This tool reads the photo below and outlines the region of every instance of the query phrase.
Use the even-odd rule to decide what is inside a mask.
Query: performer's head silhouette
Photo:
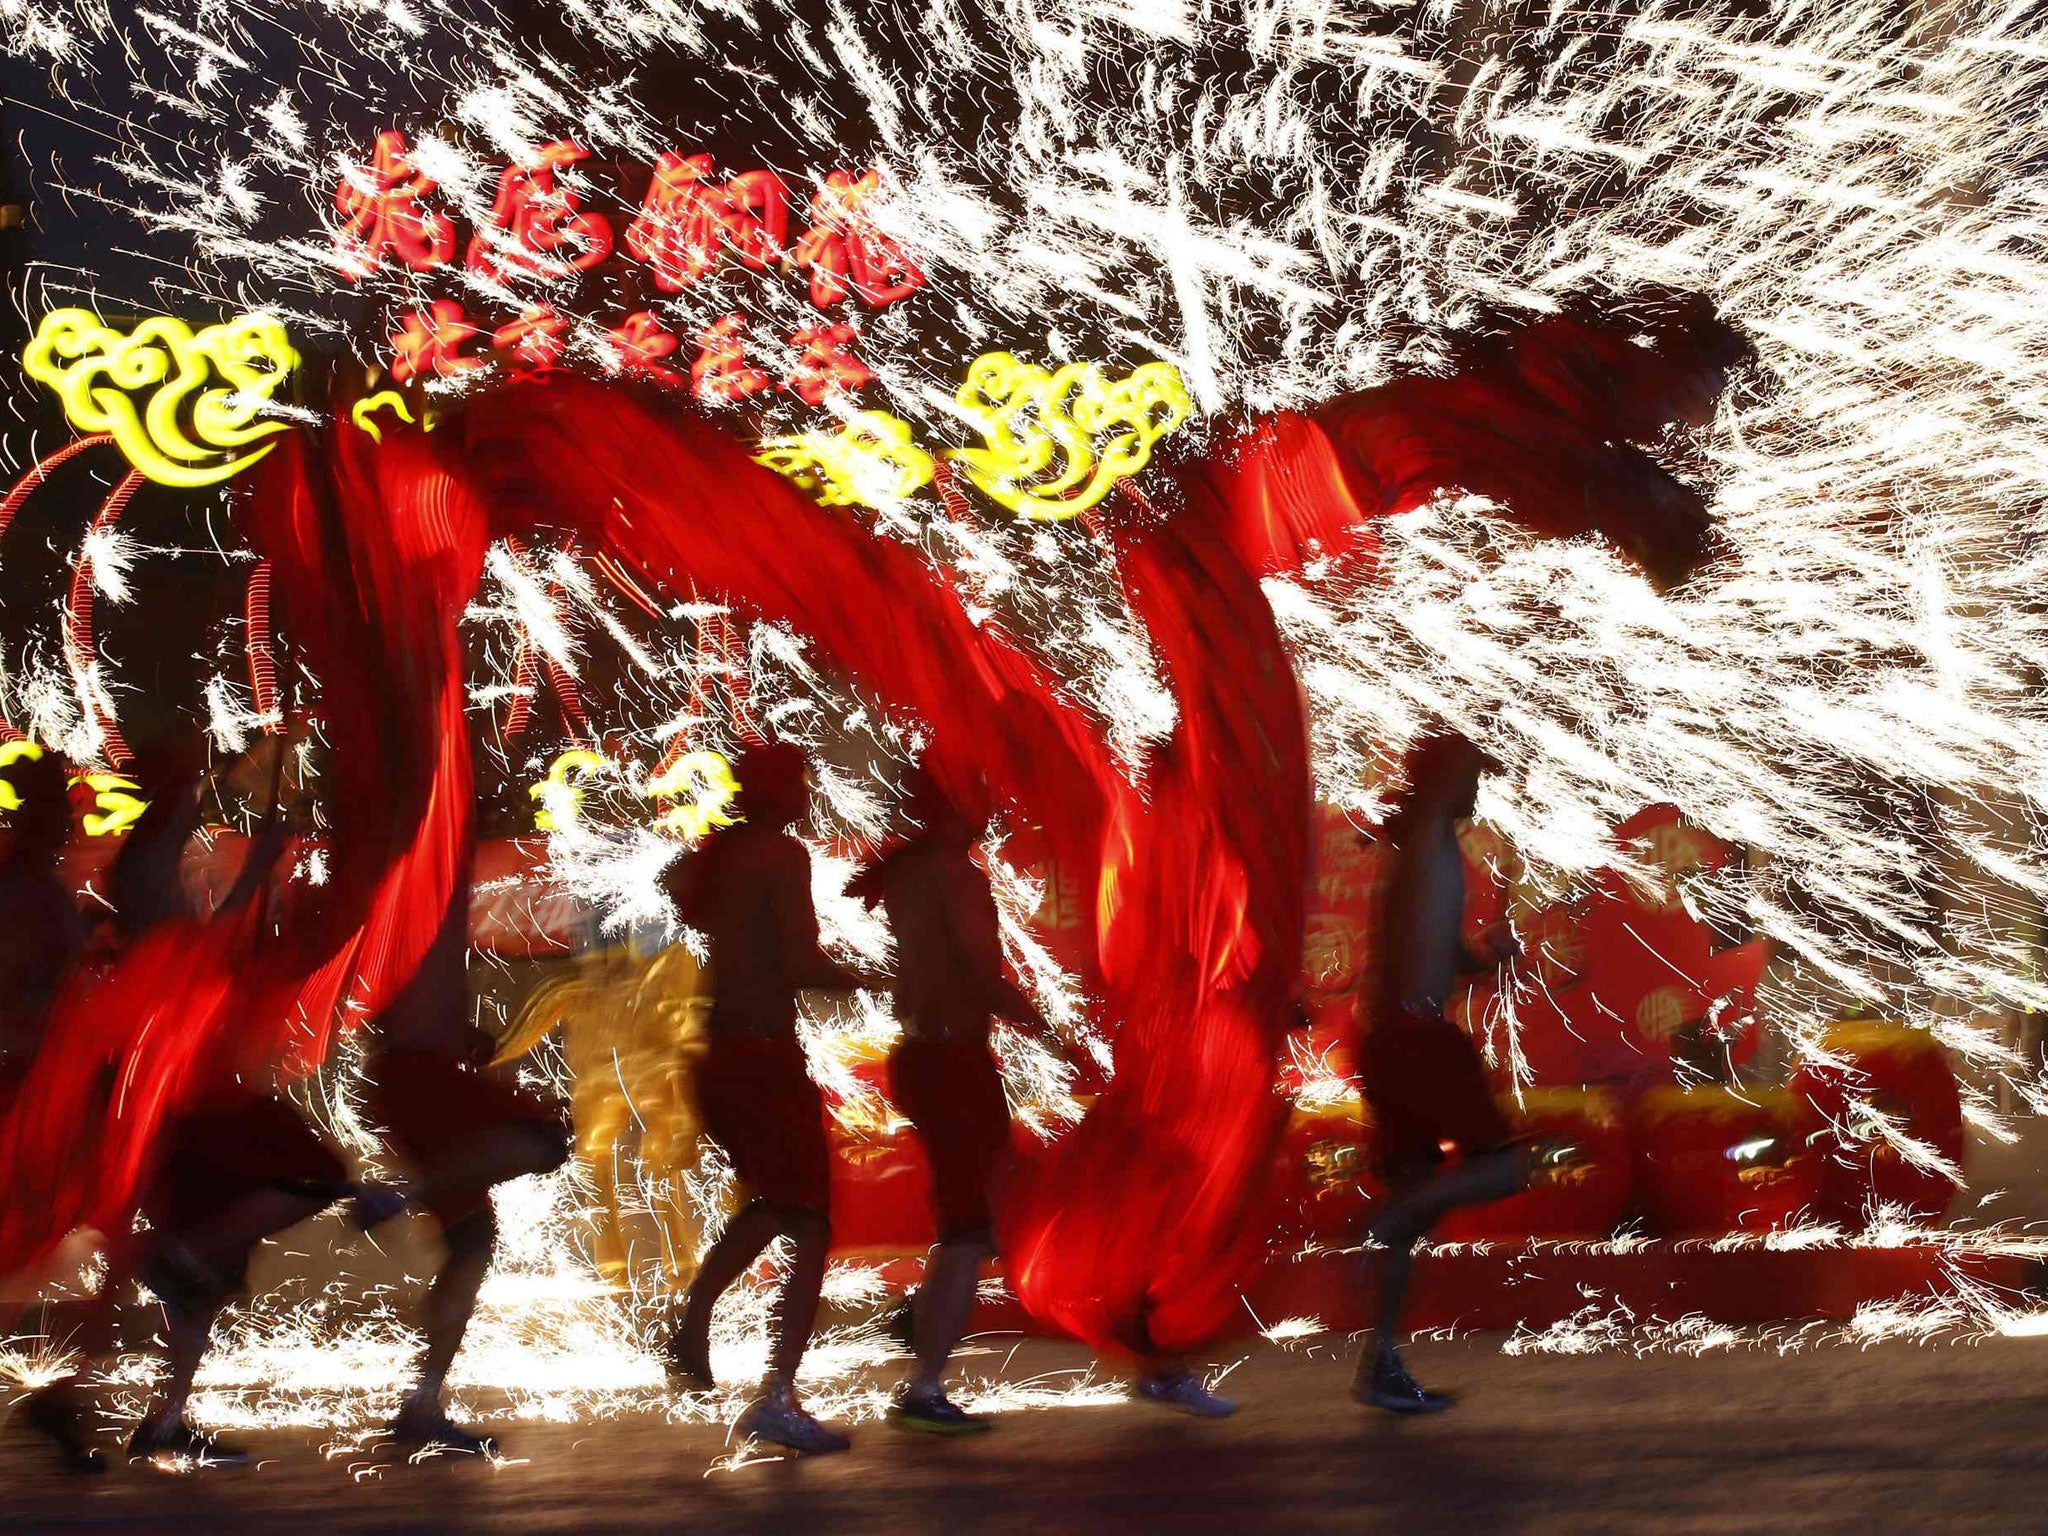
[[[6,843],[8,861],[23,865],[46,865],[55,859],[69,834],[70,816],[66,763],[53,752],[46,751],[36,758],[18,760],[7,769],[7,778],[20,802],[7,816],[8,836]]]
[[[803,818],[809,809],[808,758],[801,747],[785,742],[770,742],[748,748],[734,763],[734,774],[740,786],[738,804],[747,824],[780,831]]]

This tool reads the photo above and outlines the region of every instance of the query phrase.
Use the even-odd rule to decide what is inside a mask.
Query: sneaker
[[[1400,1414],[1415,1415],[1442,1412],[1454,1406],[1455,1394],[1427,1390],[1415,1381],[1395,1351],[1385,1350],[1362,1356],[1351,1388],[1353,1399],[1361,1404]]]
[[[400,1447],[412,1452],[446,1452],[495,1457],[499,1446],[494,1437],[474,1433],[453,1422],[438,1403],[422,1404],[410,1399],[401,1409],[390,1430],[393,1439]]]
[[[156,1417],[145,1419],[134,1432],[128,1445],[128,1457],[133,1462],[142,1462],[164,1471],[185,1471],[197,1468],[239,1467],[247,1465],[252,1459],[250,1453],[239,1447],[200,1435],[180,1417],[171,1418]]]
[[[1201,1418],[1224,1418],[1236,1413],[1239,1404],[1210,1391],[1187,1366],[1177,1366],[1166,1370],[1141,1376],[1136,1385],[1139,1396],[1177,1412]]]
[[[29,1425],[54,1443],[65,1470],[88,1474],[102,1474],[107,1469],[107,1459],[102,1449],[94,1443],[87,1426],[87,1411],[71,1392],[60,1385],[38,1390],[29,1398],[25,1415]]]
[[[986,1417],[970,1415],[947,1398],[943,1392],[926,1393],[903,1389],[898,1391],[887,1412],[891,1422],[902,1429],[945,1436],[962,1436],[986,1432],[993,1428],[993,1421]]]
[[[739,1433],[804,1453],[821,1454],[846,1451],[851,1443],[848,1436],[819,1422],[789,1396],[766,1396],[757,1400],[743,1413],[736,1426]]]

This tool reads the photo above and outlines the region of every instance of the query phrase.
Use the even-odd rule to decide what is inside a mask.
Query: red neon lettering
[[[699,338],[697,356],[690,366],[691,386],[699,399],[712,404],[734,404],[773,387],[772,377],[747,362],[742,338],[747,323],[743,315],[731,313],[714,322]]]
[[[492,337],[494,348],[510,352],[514,360],[532,373],[545,373],[557,366],[564,355],[569,327],[568,322],[552,306],[528,306],[519,317],[499,327]]]
[[[388,338],[393,352],[392,377],[401,383],[423,375],[450,377],[484,365],[480,357],[461,354],[459,349],[478,334],[478,327],[468,323],[460,303],[450,300],[435,300],[430,310],[417,311],[403,318],[399,329]]]
[[[619,327],[608,333],[608,339],[618,354],[623,372],[631,376],[654,379],[665,384],[682,384],[684,378],[662,361],[678,351],[680,340],[650,311],[641,311],[627,317]]]
[[[850,351],[859,337],[852,326],[843,324],[802,328],[790,337],[791,344],[802,349],[789,388],[808,404],[816,407],[834,392],[852,392],[873,381],[876,375]]]
[[[446,213],[422,208],[422,200],[437,184],[411,163],[403,133],[388,129],[377,136],[370,165],[347,167],[334,199],[342,224],[333,244],[338,268],[353,281],[373,271],[388,253],[409,269],[423,272],[450,262],[456,241],[453,221]]]
[[[571,141],[557,141],[541,146],[530,163],[507,166],[501,175],[489,225],[472,234],[464,261],[470,269],[502,280],[520,276],[553,280],[596,265],[608,257],[614,244],[610,223],[602,214],[584,210],[576,193],[557,184],[556,173],[587,158],[587,151]]]
[[[770,266],[785,248],[787,227],[787,194],[780,177],[768,170],[747,171],[720,184],[712,182],[713,160],[708,154],[685,156],[673,151],[661,154],[639,213],[624,232],[627,253],[651,267],[658,288],[675,293],[713,272],[728,248],[743,264],[759,270]]]
[[[857,177],[846,171],[833,171],[810,203],[811,225],[791,253],[796,266],[811,270],[810,291],[812,302],[823,309],[844,301],[850,291],[871,307],[879,307],[910,295],[925,284],[925,276],[898,243],[875,227],[866,207],[880,188],[879,172],[871,170]]]

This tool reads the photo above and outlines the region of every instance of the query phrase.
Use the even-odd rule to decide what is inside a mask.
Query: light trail
[[[638,162],[752,125],[802,146],[791,188],[872,159],[893,191],[877,217],[927,268],[928,289],[865,325],[875,396],[932,444],[963,441],[953,392],[962,363],[998,343],[1032,358],[1176,363],[1209,416],[1290,407],[1451,362],[1457,345],[1501,317],[1658,283],[1708,292],[1761,351],[1708,430],[1664,447],[1714,488],[1731,555],[1668,601],[1592,547],[1527,546],[1481,508],[1449,498],[1389,523],[1379,578],[1345,589],[1324,573],[1270,590],[1312,698],[1322,796],[1370,821],[1385,813],[1401,749],[1437,720],[1461,727],[1505,765],[1480,807],[1546,890],[1565,895],[1633,857],[1607,831],[1641,805],[1668,800],[1751,856],[1686,885],[1699,917],[1778,944],[1762,1010],[1796,1061],[1848,1007],[1930,1028],[1966,1061],[1971,1119],[1996,1132],[2001,1096],[2040,1111],[2048,1086],[1985,1020],[2048,1006],[2038,935],[2048,878],[2048,610],[2040,602],[2048,491],[2048,22],[2016,0],[1730,14],[1609,0],[1543,13],[1447,4],[1387,16],[1314,0],[1190,6],[950,0],[904,13],[921,38],[916,82],[891,67],[903,38],[838,6],[817,20],[733,2],[568,0],[545,30],[475,0],[424,7],[299,0],[169,0],[120,18],[100,0],[0,0],[9,51],[55,78],[79,118],[120,123],[119,146],[63,173],[81,205],[130,210],[166,273],[107,254],[37,279],[121,309],[245,309],[253,297],[373,352],[393,316],[455,293],[481,314],[515,291],[479,275],[385,267],[352,284],[332,264],[332,192],[381,127],[401,123],[463,223],[487,213],[497,164],[571,132],[600,156]],[[1087,529],[965,521],[933,491],[904,500],[878,527],[925,550],[1058,669],[1129,760],[1172,730],[1172,705]],[[917,729],[807,667],[797,638],[757,628],[742,670],[753,709],[834,755],[819,836],[872,834]],[[559,1209],[536,1225],[563,1277],[517,1287],[503,1274],[462,1369],[505,1381],[518,1318],[543,1318],[590,1358],[591,1405],[652,1390],[645,1350],[572,1282],[571,1217]],[[620,929],[668,919],[654,883],[674,848],[619,813],[555,836],[556,871]],[[691,713],[702,670],[683,620],[642,647],[602,727],[655,762],[678,732],[727,748],[725,724]],[[17,721],[58,744],[93,739],[64,671],[58,608],[1,674]],[[791,283],[733,275],[653,305],[682,338],[743,302],[764,334],[811,317]],[[1063,1033],[1082,1028],[1074,986],[1028,931],[1032,883],[998,864],[1006,945]],[[1006,1038],[1006,1065],[1022,1112],[1048,1129],[1072,1118],[1069,1077],[1050,1054]],[[1871,1313],[1862,1333],[2035,1328],[1966,1291],[1926,1312]],[[368,1330],[334,1393],[362,1402],[397,1379],[402,1338],[386,1320]],[[568,320],[571,358],[593,367],[616,317],[556,282],[538,286]],[[871,1011],[812,1021],[823,1075],[887,1030]],[[564,658],[571,644],[515,579],[476,615],[480,631],[521,618]],[[723,124],[637,93],[653,68],[686,68]],[[148,600],[152,552],[101,547],[93,567]],[[252,1381],[263,1327],[252,1313],[214,1367]],[[881,940],[826,890],[833,941],[873,958]],[[311,1322],[279,1332],[268,1370],[314,1369]],[[834,1374],[877,1345],[856,1332],[813,1353]],[[764,432],[817,428],[824,414],[767,402]],[[1724,1329],[1671,1324],[1670,1348],[1723,1347]],[[1880,1119],[1870,1126],[1911,1159],[1930,1152]],[[245,729],[240,704],[223,692],[215,719]],[[1315,1104],[1338,1089],[1301,1061]]]

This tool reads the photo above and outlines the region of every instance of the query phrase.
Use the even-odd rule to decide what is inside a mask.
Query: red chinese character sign
[[[502,280],[524,277],[552,281],[595,266],[611,255],[613,240],[610,222],[601,214],[584,210],[577,193],[558,185],[557,174],[587,158],[587,151],[571,141],[555,141],[541,146],[527,161],[504,168],[488,224],[472,234],[464,262],[471,271]]]
[[[852,353],[858,335],[849,324],[801,328],[790,339],[801,351],[789,386],[807,405],[818,406],[835,393],[850,393],[873,381],[876,375]]]
[[[491,339],[494,348],[509,353],[515,363],[532,375],[546,373],[559,365],[565,352],[569,326],[568,320],[552,307],[543,305],[527,307],[518,318],[498,328]]]
[[[779,176],[763,169],[739,174],[721,183],[713,182],[713,158],[705,154],[685,156],[671,150],[660,157],[638,215],[626,229],[623,243],[628,254],[649,267],[659,289],[677,293],[715,271],[727,250],[750,269],[765,270],[783,254],[787,229],[787,192]]]
[[[389,256],[411,270],[424,271],[445,265],[452,259],[455,243],[454,221],[445,213],[423,207],[423,199],[435,190],[436,183],[413,165],[407,154],[405,136],[393,129],[378,134],[370,165],[348,168],[336,192],[336,206],[342,222],[335,241],[336,265],[353,280],[369,274]]]
[[[819,308],[830,308],[844,301],[850,292],[871,307],[881,307],[911,294],[924,285],[925,277],[899,245],[875,226],[869,208],[880,188],[879,172],[871,171],[857,177],[847,171],[832,172],[810,202],[811,225],[792,254],[797,267],[811,270],[810,297]]]
[[[661,383],[679,385],[684,382],[683,377],[663,361],[675,353],[680,345],[679,339],[650,311],[641,311],[630,316],[608,336],[623,371],[630,376],[653,379]]]
[[[714,405],[734,404],[774,387],[774,381],[768,374],[746,361],[743,339],[746,323],[744,316],[736,313],[724,316],[710,326],[699,339],[699,352],[690,369],[691,386],[699,399]]]
[[[393,378],[402,383],[425,377],[448,378],[484,365],[483,357],[461,351],[478,333],[478,327],[468,322],[461,305],[453,300],[436,300],[429,309],[407,315],[390,338]]]

